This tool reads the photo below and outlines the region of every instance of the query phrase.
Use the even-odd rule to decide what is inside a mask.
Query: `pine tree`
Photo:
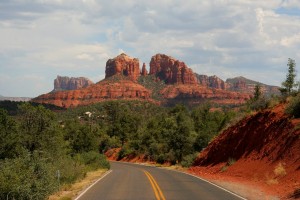
[[[290,58],[288,60],[288,65],[287,63],[288,68],[288,72],[286,76],[286,79],[282,84],[284,91],[286,91],[289,96],[290,94],[293,90],[293,89],[296,85],[295,81],[296,73],[296,65],[295,60],[294,60]]]

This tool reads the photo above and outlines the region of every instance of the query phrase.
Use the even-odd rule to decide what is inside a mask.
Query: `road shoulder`
[[[62,186],[61,190],[52,195],[47,199],[50,200],[71,200],[73,199],[80,194],[87,188],[101,178],[108,170],[106,169],[98,169],[100,170],[92,171],[87,173],[86,177],[70,185],[66,185]]]

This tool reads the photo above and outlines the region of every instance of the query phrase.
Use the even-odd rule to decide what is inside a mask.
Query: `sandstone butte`
[[[139,60],[136,58],[132,58],[128,56],[124,53],[120,54],[120,55],[113,59],[109,59],[106,63],[105,78],[111,77],[115,75],[123,75],[128,77],[135,82],[140,75],[140,73]]]
[[[78,89],[66,91],[59,91],[41,95],[31,100],[34,102],[52,104],[62,107],[74,107],[80,105],[86,105],[102,101],[123,99],[128,100],[140,100],[154,102],[158,104],[164,104],[180,102],[184,101],[192,104],[196,104],[208,100],[212,101],[219,104],[239,104],[243,103],[250,97],[249,93],[235,92],[226,90],[226,84],[220,79],[212,78],[217,86],[214,88],[206,84],[200,84],[196,76],[190,68],[185,63],[163,54],[157,54],[152,57],[150,63],[150,72],[148,73],[144,63],[141,71],[138,58],[133,58],[123,53],[112,59],[109,59],[106,63],[106,71],[105,79],[97,83]],[[167,85],[159,91],[163,99],[153,100],[152,97],[153,91],[138,83],[139,78],[148,76],[155,77],[154,82],[163,82]]]
[[[185,63],[163,54],[157,54],[153,56],[152,57],[150,63],[150,74],[155,74],[160,80],[164,80],[166,84],[197,84],[197,80],[193,72]]]
[[[57,77],[54,81],[54,88],[53,92],[57,91],[68,90],[74,90],[84,88],[94,84],[92,81],[87,78],[83,77],[73,77],[61,76],[57,76]]]

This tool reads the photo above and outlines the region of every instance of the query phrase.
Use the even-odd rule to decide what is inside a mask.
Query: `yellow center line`
[[[143,170],[145,174],[148,178],[151,184],[155,194],[157,200],[166,200],[159,186],[153,177],[150,173],[144,170]]]

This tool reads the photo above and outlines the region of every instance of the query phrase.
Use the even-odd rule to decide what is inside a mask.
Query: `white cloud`
[[[31,96],[46,92],[52,87],[53,81],[57,74],[71,76],[86,76],[97,82],[97,78],[104,77],[106,60],[124,51],[130,56],[139,58],[141,62],[149,63],[151,56],[157,53],[165,53],[183,61],[193,67],[194,72],[211,75],[215,74],[225,79],[232,76],[241,75],[271,84],[280,84],[280,77],[285,78],[287,58],[290,57],[296,60],[300,60],[299,50],[300,44],[300,17],[289,13],[291,9],[299,8],[299,0],[274,0],[270,1],[252,0],[216,0],[208,1],[188,0],[184,1],[164,0],[141,1],[127,0],[122,1],[112,0],[12,0],[0,3],[0,74],[10,77],[9,81],[27,74],[34,74],[44,78],[40,80],[35,78],[31,79],[40,83],[41,87],[25,91]],[[24,92],[14,84],[10,84],[10,90],[16,94]],[[27,86],[35,83],[21,78],[19,84]],[[285,9],[284,14],[280,14],[279,9]],[[5,93],[3,88],[0,88],[0,94]],[[43,89],[45,83],[50,85]]]
[[[90,55],[85,53],[83,53],[76,56],[76,58],[80,60],[87,60],[91,61],[95,59]]]

